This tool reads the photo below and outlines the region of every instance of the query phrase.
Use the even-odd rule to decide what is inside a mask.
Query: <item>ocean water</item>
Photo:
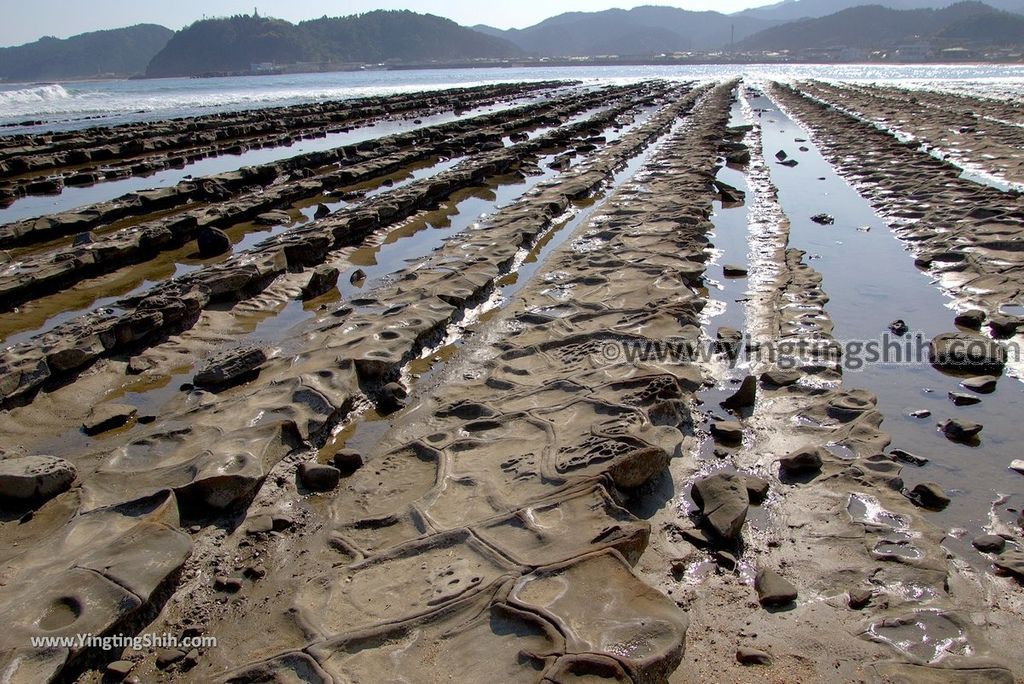
[[[736,76],[787,81],[801,78],[898,83],[919,87],[1004,97],[1020,97],[1024,92],[1024,66],[1000,65],[698,65],[690,66],[640,66],[449,69],[402,71],[370,71],[201,79],[122,80],[23,84],[0,84],[0,126],[41,119],[46,122],[43,126],[3,128],[0,134],[49,129],[76,129],[91,126],[198,115],[220,111],[286,105],[411,91],[504,82],[571,79],[594,83],[620,83],[649,78],[700,80]]]

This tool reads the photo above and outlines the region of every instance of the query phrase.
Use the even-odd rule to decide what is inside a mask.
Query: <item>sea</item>
[[[537,67],[368,71],[194,79],[189,78],[0,84],[0,135],[47,130],[75,130],[87,127],[200,115],[224,111],[299,104],[319,101],[506,82],[570,79],[593,84],[616,84],[652,78],[700,81],[738,76],[754,80],[772,79],[784,82],[810,78],[826,80],[899,84],[913,87],[1013,99],[1024,97],[1024,65],[878,65],[805,65],[745,65],[625,66]],[[30,126],[17,125],[28,121],[41,122]]]

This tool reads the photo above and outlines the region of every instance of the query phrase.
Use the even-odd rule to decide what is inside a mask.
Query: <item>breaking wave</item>
[[[72,95],[62,86],[58,84],[51,84],[15,90],[0,91],[0,108],[8,105],[38,103],[71,99]]]

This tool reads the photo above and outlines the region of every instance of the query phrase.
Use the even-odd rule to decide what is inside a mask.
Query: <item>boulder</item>
[[[823,463],[822,452],[820,448],[816,447],[803,447],[792,452],[788,455],[780,459],[780,466],[784,472],[790,475],[805,475],[820,472]]]
[[[763,373],[760,378],[762,383],[768,386],[781,387],[786,387],[797,383],[802,376],[800,372],[792,369],[773,369]]]
[[[749,508],[749,498],[745,478],[735,473],[718,473],[696,481],[691,489],[691,495],[709,526],[723,539],[729,541],[735,540],[739,536]]]
[[[748,496],[749,502],[755,504],[761,504],[767,496],[770,488],[770,484],[766,479],[751,475],[743,475]]]
[[[639,488],[662,472],[668,467],[670,456],[665,450],[659,447],[645,447],[628,453],[616,460],[615,464],[610,468],[609,473],[616,486],[627,490]]]
[[[305,462],[301,464],[298,469],[298,475],[300,480],[304,487],[314,492],[323,492],[330,491],[337,487],[340,481],[341,471],[334,467],[322,464]]]
[[[734,421],[723,421],[712,422],[710,429],[712,436],[721,443],[729,445],[736,445],[741,443],[743,438],[743,428],[740,422]]]
[[[200,256],[204,258],[209,258],[221,255],[230,250],[232,246],[231,240],[223,230],[206,226],[199,230],[197,237],[197,245]]]
[[[957,441],[969,441],[975,438],[983,429],[982,425],[968,421],[956,419],[950,419],[940,424],[940,427],[947,438]]]
[[[81,426],[86,435],[96,435],[124,426],[136,416],[137,408],[129,405],[113,403],[105,403],[94,407]]]
[[[69,489],[77,476],[77,470],[70,462],[52,456],[34,455],[9,458],[0,460],[0,503],[20,505],[26,503],[43,502]]]
[[[941,510],[947,507],[951,501],[939,485],[933,482],[925,482],[917,485],[907,494],[908,498],[917,505],[921,507],[933,510]]]
[[[972,541],[972,545],[979,551],[986,553],[1001,553],[1004,549],[1006,545],[1006,540],[1002,537],[997,535],[989,534],[978,536]]]
[[[382,407],[389,411],[396,411],[405,407],[408,394],[405,388],[400,383],[394,382],[385,384],[381,391],[381,402]]]
[[[309,300],[320,296],[328,292],[336,287],[340,273],[339,269],[333,266],[327,265],[322,265],[314,269],[307,284],[303,287],[301,296],[303,300]]]
[[[748,276],[748,270],[744,267],[736,265],[727,264],[723,266],[723,276],[731,278],[740,278]]]
[[[960,372],[970,371],[974,373],[1000,375],[1007,361],[1005,347],[1000,343],[979,335],[958,332],[940,334],[931,341],[929,348],[929,361],[939,369]]]
[[[948,395],[949,399],[957,406],[965,406],[974,405],[980,403],[981,399],[977,396],[954,392],[949,392]]]
[[[954,318],[954,323],[958,326],[974,330],[979,330],[986,319],[986,313],[978,309],[970,309],[959,314]]]
[[[993,562],[996,567],[1004,573],[1012,575],[1020,580],[1024,580],[1024,552],[1018,551],[1008,551],[997,557]]]
[[[797,599],[798,591],[794,585],[773,570],[763,569],[757,573],[755,580],[755,587],[760,604],[765,607],[778,607],[788,605]]]
[[[347,449],[342,449],[333,456],[332,461],[334,467],[338,469],[343,476],[347,476],[352,474],[364,465],[364,460],[362,455],[355,450]]]
[[[980,376],[967,379],[961,382],[961,386],[971,391],[981,394],[988,394],[994,392],[997,386],[998,378],[994,376],[987,375],[985,376]]]
[[[322,204],[318,204],[314,214],[314,219],[317,220],[324,218],[329,215],[331,212],[330,208],[325,205],[321,203]]]
[[[820,213],[811,217],[811,221],[812,221],[820,225],[834,225],[835,221],[834,217],[826,213]]]
[[[901,319],[898,319],[889,324],[889,328],[890,332],[898,337],[902,337],[908,333],[910,329],[907,323]]]
[[[848,606],[854,610],[861,610],[869,604],[874,593],[869,589],[861,588],[855,588],[848,591]]]
[[[909,464],[920,467],[926,465],[929,461],[929,459],[906,451],[905,450],[896,448],[891,450],[889,455],[896,461]]]
[[[754,406],[756,400],[757,382],[754,376],[748,375],[744,379],[739,389],[732,395],[722,402],[722,406],[728,409],[737,410]]]

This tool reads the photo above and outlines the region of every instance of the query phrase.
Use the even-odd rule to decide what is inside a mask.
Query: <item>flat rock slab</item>
[[[124,426],[137,415],[136,407],[124,404],[108,403],[95,406],[81,426],[86,435],[96,435]]]
[[[980,335],[958,332],[939,334],[929,344],[929,361],[937,368],[959,372],[972,372],[980,374],[1001,374],[1006,364],[1007,358],[1006,348],[1002,344]]]
[[[730,473],[719,473],[695,482],[691,490],[692,497],[700,508],[705,519],[718,535],[726,540],[733,540],[738,537],[745,521],[749,505],[749,498],[746,479],[741,475]]]
[[[10,458],[0,460],[0,502],[18,504],[36,501],[45,501],[69,489],[77,476],[77,469],[66,460],[50,456],[39,455]]]

